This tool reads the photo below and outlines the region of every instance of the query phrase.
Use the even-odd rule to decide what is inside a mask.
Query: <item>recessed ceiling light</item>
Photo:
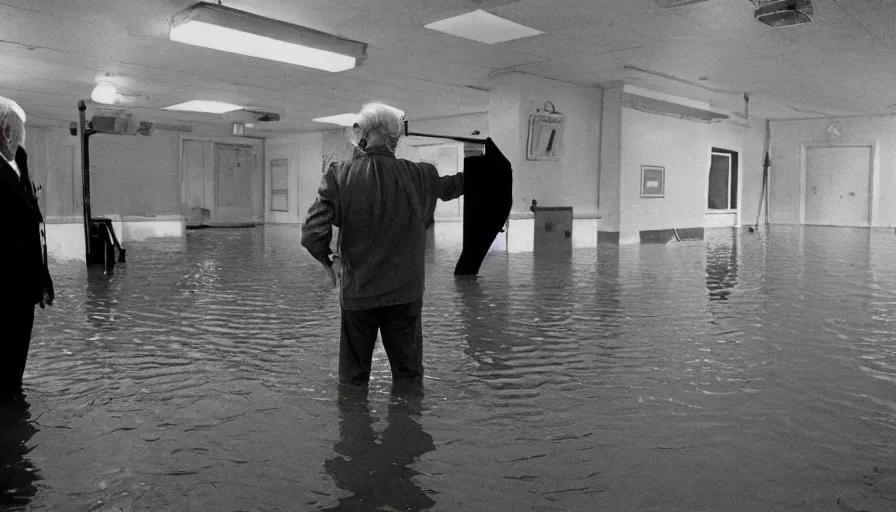
[[[543,32],[494,15],[482,10],[477,10],[466,14],[438,21],[425,25],[426,28],[442,32],[448,34],[489,44],[494,44],[527,37],[543,34]]]
[[[195,100],[166,107],[163,109],[177,111],[186,111],[207,113],[216,114],[222,114],[243,109],[243,107],[236,105],[212,101],[199,100]]]
[[[359,115],[355,113],[349,113],[345,114],[342,114],[331,116],[317,118],[313,119],[314,122],[334,124],[341,126],[350,127],[359,120]]]

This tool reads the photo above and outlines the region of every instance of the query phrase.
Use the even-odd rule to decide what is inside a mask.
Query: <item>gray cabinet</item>
[[[534,252],[563,252],[572,250],[573,207],[543,207],[535,206],[531,209],[534,214]]]

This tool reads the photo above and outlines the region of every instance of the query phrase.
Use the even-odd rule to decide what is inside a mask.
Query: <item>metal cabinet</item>
[[[535,206],[531,209],[534,214],[534,252],[559,252],[572,251],[573,207],[543,207]]]

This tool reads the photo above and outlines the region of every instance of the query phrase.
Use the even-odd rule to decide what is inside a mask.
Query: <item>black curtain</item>
[[[512,206],[512,165],[489,137],[485,142],[485,154],[465,158],[464,163],[463,249],[455,269],[454,275],[476,275],[489,249],[506,222]]]

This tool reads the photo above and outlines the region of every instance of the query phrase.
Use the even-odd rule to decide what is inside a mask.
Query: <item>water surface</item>
[[[26,404],[1,405],[0,503],[13,510],[291,511],[298,510],[642,510],[647,511],[896,510],[896,234],[832,228],[777,229],[767,233],[708,232],[705,242],[578,250],[570,257],[491,254],[477,279],[455,279],[452,273],[460,248],[438,244],[429,250],[424,314],[426,382],[423,395],[392,394],[386,354],[378,347],[368,397],[336,393],[339,305],[320,268],[300,247],[297,228],[272,228],[190,231],[186,240],[127,244],[129,261],[110,276],[72,264],[53,264],[58,305],[38,313],[26,381]]]

